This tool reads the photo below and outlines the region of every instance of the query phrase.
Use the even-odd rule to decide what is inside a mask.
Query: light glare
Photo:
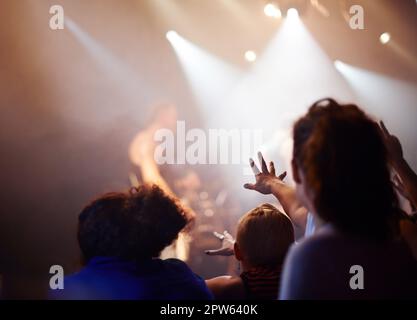
[[[279,8],[275,5],[275,4],[269,3],[264,7],[264,12],[266,16],[274,18],[280,18],[281,16],[281,12]]]
[[[174,39],[178,38],[178,33],[175,31],[171,30],[166,33],[166,37],[169,41],[173,41]]]
[[[388,32],[384,32],[386,33],[381,34],[380,38],[380,42],[385,45],[386,44],[390,41],[391,37],[391,36]]]
[[[257,58],[257,56],[255,52],[250,50],[245,52],[245,59],[249,62],[254,62]]]
[[[297,9],[293,8],[290,8],[287,12],[287,17],[291,19],[296,18],[300,17],[299,16]]]

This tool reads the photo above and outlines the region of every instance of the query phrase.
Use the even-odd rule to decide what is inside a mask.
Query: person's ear
[[[293,180],[298,184],[302,183],[301,182],[299,171],[298,165],[297,164],[295,160],[296,159],[292,159],[291,163],[292,169]]]
[[[234,252],[235,256],[238,261],[242,261],[242,254],[238,245],[236,241],[234,244]]]

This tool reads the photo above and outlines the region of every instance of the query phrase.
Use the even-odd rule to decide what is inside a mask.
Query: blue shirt
[[[103,300],[207,300],[213,298],[203,279],[193,273],[185,263],[176,259],[153,259],[138,263],[110,257],[95,257],[82,269],[78,273],[65,277],[64,282],[64,289],[60,290],[51,290],[49,295],[51,299],[59,299],[82,300],[92,299]]]

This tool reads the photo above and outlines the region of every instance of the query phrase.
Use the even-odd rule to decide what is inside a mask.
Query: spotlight
[[[380,42],[384,45],[388,43],[391,39],[391,37],[390,33],[386,32],[382,34],[381,34],[380,38]]]
[[[257,57],[256,53],[253,51],[246,51],[245,54],[245,58],[248,62],[252,62],[256,61]]]
[[[174,39],[178,38],[178,33],[175,31],[171,30],[166,33],[166,37],[169,41],[173,41]]]
[[[334,63],[335,68],[340,71],[341,69],[342,68],[343,68],[344,63],[339,60],[335,60]]]
[[[288,9],[287,13],[287,17],[292,19],[294,18],[298,18],[299,16],[298,10],[294,8],[289,8],[291,9]]]
[[[281,13],[280,9],[276,5],[272,3],[268,3],[264,8],[264,12],[266,16],[274,18],[279,18],[281,17]]]

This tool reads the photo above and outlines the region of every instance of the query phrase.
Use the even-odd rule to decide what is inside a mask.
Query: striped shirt
[[[246,292],[247,299],[258,300],[276,300],[278,296],[278,291],[280,283],[281,273],[282,269],[280,265],[280,267],[275,269],[258,267],[257,268],[253,268],[247,271],[243,272],[240,276],[243,282]]]

